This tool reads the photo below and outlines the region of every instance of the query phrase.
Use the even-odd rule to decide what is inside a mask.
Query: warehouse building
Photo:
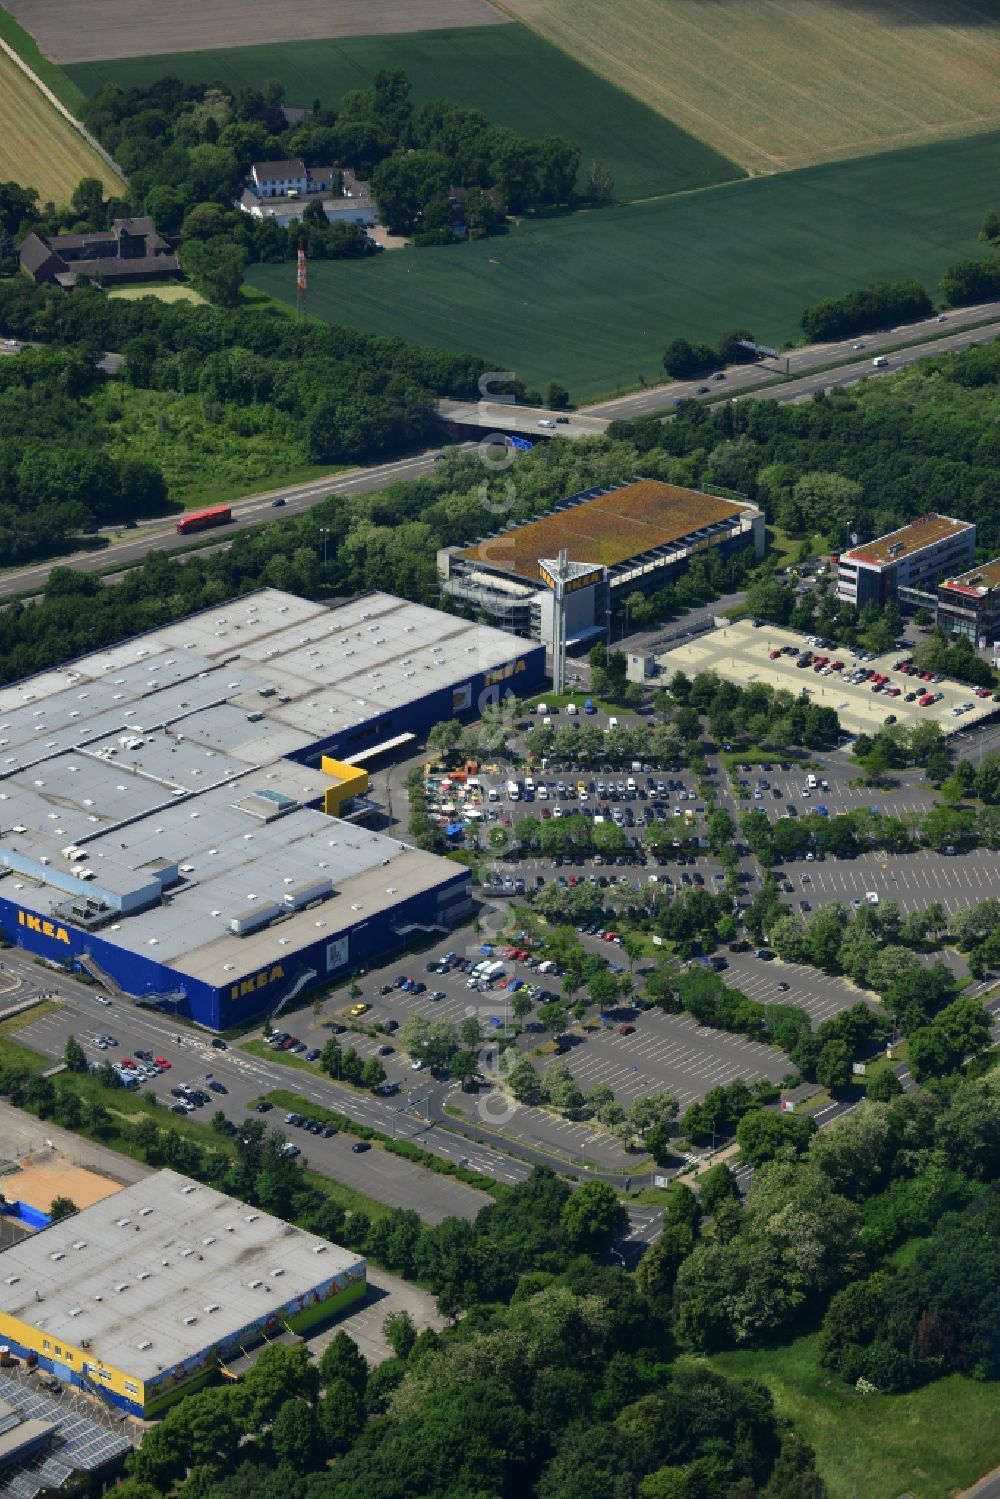
[[[1000,644],[1000,559],[995,559],[955,577],[949,577],[938,584],[936,604],[936,624],[947,636],[962,636],[980,648]]]
[[[471,894],[467,870],[350,821],[369,783],[365,765],[374,755],[412,745],[437,721],[476,713],[514,685],[529,692],[542,681],[544,651],[516,645],[508,635],[376,592],[332,609],[266,589],[0,691],[0,928],[8,939],[51,961],[86,971],[109,992],[156,1004],[218,1030],[279,1009],[309,984],[383,957],[422,930],[449,927],[469,913]]]
[[[22,1358],[34,1357],[42,1369],[140,1418],[155,1415],[192,1387],[269,1340],[306,1331],[366,1295],[366,1263],[364,1258],[170,1170],[162,1170],[5,1251],[0,1262],[0,1340]]]
[[[899,530],[840,554],[838,561],[837,597],[861,609],[869,602],[881,606],[904,590],[933,594],[934,586],[942,576],[949,576],[971,565],[975,557],[976,526],[968,522],[931,513],[916,519]]]
[[[609,618],[619,598],[636,591],[653,593],[680,575],[698,552],[713,548],[723,557],[751,547],[759,559],[764,554],[764,515],[752,505],[646,479],[610,488],[595,488],[572,495],[541,519],[502,531],[471,547],[446,549],[439,553],[438,570],[446,593],[469,604],[501,629],[552,647],[556,628],[553,578],[560,552],[566,551],[573,576],[564,598],[567,649],[584,650],[607,635]]]

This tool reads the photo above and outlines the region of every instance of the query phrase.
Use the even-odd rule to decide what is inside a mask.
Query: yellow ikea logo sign
[[[259,990],[284,977],[283,966],[275,965],[268,969],[264,969],[255,974],[250,976],[231,986],[230,991],[230,1000],[235,1000],[254,993]]]
[[[494,685],[525,671],[526,665],[525,660],[521,659],[502,668],[484,673],[484,684],[489,685]]]
[[[69,934],[65,928],[54,924],[50,921],[24,911],[18,911],[18,923],[29,930],[49,938],[70,945]]]

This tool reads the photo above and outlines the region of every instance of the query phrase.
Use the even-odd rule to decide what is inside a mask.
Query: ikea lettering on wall
[[[510,678],[526,670],[526,662],[520,659],[501,668],[484,673],[484,685],[494,685]]]
[[[66,929],[31,913],[18,911],[18,923],[29,930],[54,940],[70,945],[70,938]]]
[[[284,977],[284,972],[281,965],[274,965],[244,979],[230,987],[230,999],[235,1000],[244,997],[266,987],[277,980]]]

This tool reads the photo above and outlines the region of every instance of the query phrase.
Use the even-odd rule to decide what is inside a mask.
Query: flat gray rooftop
[[[330,782],[319,770],[288,759],[329,737],[514,659],[523,647],[509,635],[377,592],[332,609],[274,590],[263,590],[0,690],[0,869],[8,868],[3,892],[41,914],[88,894],[123,910],[121,921],[103,929],[106,939],[138,953],[220,985],[279,959],[284,949],[313,940],[332,919],[350,923],[349,911],[374,913],[455,876],[453,865],[313,811]],[[261,906],[310,878],[331,879],[339,911],[300,913],[250,938],[229,935],[229,920],[258,901]],[[180,877],[165,903],[131,914],[158,871],[174,864]]]
[[[100,1361],[137,1380],[148,1381],[340,1274],[356,1281],[364,1277],[364,1258],[169,1170],[163,1170],[4,1252],[0,1265],[0,1311],[30,1324],[51,1341],[75,1352],[74,1367]],[[83,1339],[89,1344],[85,1356],[80,1351]]]

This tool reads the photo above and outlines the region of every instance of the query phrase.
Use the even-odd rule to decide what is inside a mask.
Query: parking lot
[[[69,1034],[77,1036],[89,1060],[106,1061],[134,1055],[137,1047],[165,1057],[172,1065],[144,1089],[151,1088],[166,1107],[176,1103],[169,1090],[183,1082],[207,1091],[210,1077],[226,1090],[210,1094],[211,1102],[189,1116],[206,1126],[217,1107],[236,1123],[254,1115],[254,1101],[279,1086],[327,1109],[342,1109],[385,1133],[415,1139],[446,1158],[473,1157],[480,1168],[509,1182],[526,1174],[526,1168],[486,1150],[473,1151],[462,1142],[428,1133],[419,1108],[401,1114],[409,1094],[383,1101],[364,1094],[348,1095],[332,1086],[322,1074],[286,1067],[276,1060],[249,1055],[232,1046],[225,1051],[211,1050],[207,1038],[185,1030],[178,1039],[164,1034],[164,1017],[120,1004],[99,1012],[91,994],[84,989],[67,1004],[17,1029],[17,1042],[60,1060]],[[416,1208],[428,1222],[438,1222],[448,1215],[473,1216],[490,1200],[485,1194],[445,1176],[434,1174],[382,1150],[353,1153],[354,1137],[342,1133],[326,1139],[285,1126],[283,1110],[276,1108],[262,1116],[268,1125],[281,1130],[299,1146],[313,1168],[390,1206]],[[104,1052],[93,1046],[92,1037],[102,1030],[113,1034],[119,1045]],[[312,1017],[308,1011],[296,1016],[304,1032]],[[351,1036],[347,1042],[370,1045],[368,1038]],[[422,1085],[413,1097],[424,1096],[428,1090]],[[95,1022],[89,1018],[90,1007],[100,1016]],[[422,1080],[408,1073],[411,1085]]]
[[[890,715],[900,725],[912,727],[932,716],[948,736],[1000,714],[1000,705],[990,697],[980,700],[970,686],[947,680],[929,685],[897,670],[897,663],[911,653],[897,649],[876,657],[866,657],[862,665],[888,679],[887,687],[900,689],[898,697],[872,691],[871,680],[857,685],[846,680],[858,662],[857,654],[845,647],[820,650],[832,662],[843,661],[843,668],[825,675],[796,667],[797,653],[812,649],[797,632],[768,624],[758,627],[743,619],[689,641],[657,659],[666,680],[679,669],[689,675],[711,671],[744,687],[757,681],[798,694],[805,691],[815,705],[834,708],[846,733],[875,733]],[[923,692],[941,693],[940,701],[926,707],[905,697],[918,688]],[[795,649],[796,655],[782,654],[771,659],[773,652]],[[971,705],[965,712],[954,713],[966,703]]]
[[[829,815],[873,808],[888,816],[924,815],[935,805],[935,789],[924,779],[921,770],[911,769],[892,772],[890,786],[876,788],[857,784],[862,778],[861,767],[841,754],[814,760],[820,767],[815,773],[819,784],[813,789],[807,785],[807,772],[791,766],[786,772],[778,761],[737,767],[731,775],[735,790],[744,792],[736,798],[740,812],[752,805],[767,812],[771,819],[784,814],[789,803],[798,815],[809,815],[824,807]]]
[[[835,899],[848,904],[863,902],[868,891],[876,891],[881,899],[896,900],[903,912],[920,909],[939,901],[950,914],[996,894],[996,851],[978,849],[948,857],[926,849],[911,853],[890,855],[871,853],[846,862],[827,857],[822,864],[786,863],[785,869],[796,896],[793,907],[801,896],[808,898],[815,909]],[[810,882],[803,888],[804,878]]]
[[[846,979],[827,975],[813,968],[784,962],[777,958],[765,962],[754,957],[752,952],[726,954],[729,967],[722,976],[726,985],[740,990],[757,1003],[764,1004],[784,1003],[797,1006],[808,1013],[815,1027],[858,1002],[864,995]],[[782,983],[788,984],[788,991],[781,991],[778,986]]]
[[[578,1045],[572,1046],[564,1058],[584,1092],[602,1082],[612,1087],[619,1102],[625,1107],[636,1097],[664,1088],[675,1095],[682,1109],[703,1097],[712,1088],[740,1077],[750,1082],[765,1076],[776,1082],[792,1069],[783,1052],[726,1032],[702,1027],[690,1016],[666,1014],[651,1009],[635,1017],[635,1032],[623,1037],[615,1026],[590,1034]]]

